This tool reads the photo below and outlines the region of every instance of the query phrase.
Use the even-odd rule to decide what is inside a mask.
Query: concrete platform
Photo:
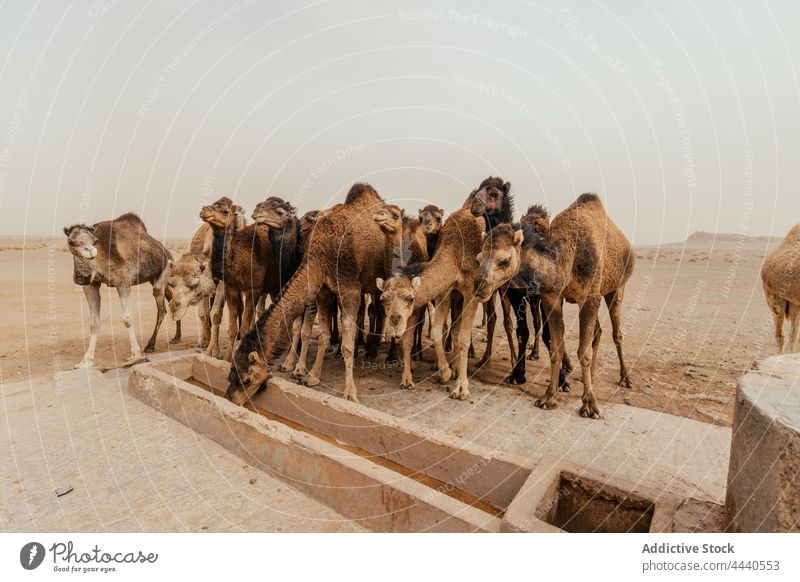
[[[103,374],[96,370],[78,370],[60,373],[58,379],[42,377],[0,385],[0,424],[8,428],[0,433],[0,466],[4,467],[0,489],[0,531],[132,532],[217,531],[361,531],[365,529],[281,481],[245,463],[219,445],[130,397],[126,392],[128,370],[116,370]],[[73,491],[58,498],[55,489],[71,485]],[[150,359],[156,362],[170,358],[164,354]]]

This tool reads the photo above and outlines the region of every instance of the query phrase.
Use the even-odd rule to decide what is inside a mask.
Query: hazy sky
[[[485,176],[497,173],[513,183],[518,214],[532,202],[543,202],[557,213],[585,190],[602,194],[612,218],[639,244],[679,241],[695,230],[782,235],[800,219],[800,40],[796,34],[800,5],[797,1],[599,2],[334,2],[240,2],[0,0],[0,234],[53,234],[66,224],[104,220],[130,210],[141,214],[152,233],[160,237],[188,237],[197,226],[199,206],[225,193],[250,210],[269,194],[293,200],[303,211],[338,203],[354,180],[369,180],[383,196],[413,211],[431,201],[453,211]]]

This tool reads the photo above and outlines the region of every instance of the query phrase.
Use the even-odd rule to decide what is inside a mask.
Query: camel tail
[[[303,313],[306,304],[314,300],[324,283],[324,278],[316,260],[312,259],[303,261],[295,274],[289,281],[280,297],[259,319],[254,327],[245,335],[235,355],[234,363],[241,359],[243,364],[251,352],[255,351],[265,356],[268,361],[272,361],[283,353],[290,343],[292,326],[294,320]]]

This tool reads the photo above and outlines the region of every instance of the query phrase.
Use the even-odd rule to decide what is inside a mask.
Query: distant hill
[[[639,248],[652,248],[656,247],[663,248],[703,249],[732,250],[738,249],[756,251],[767,251],[775,247],[782,241],[782,237],[766,236],[754,236],[739,234],[698,231],[693,233],[684,242],[675,242],[658,245],[648,245]]]

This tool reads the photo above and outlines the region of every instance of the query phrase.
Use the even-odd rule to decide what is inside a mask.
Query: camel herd
[[[598,316],[601,302],[606,302],[619,361],[619,386],[632,387],[622,348],[621,309],[625,287],[635,267],[635,254],[627,238],[609,218],[598,195],[584,193],[553,219],[541,205],[531,205],[520,221],[514,222],[514,201],[510,183],[496,176],[485,179],[445,221],[443,209],[429,204],[411,218],[397,205],[387,204],[370,184],[354,184],[343,203],[298,217],[293,205],[275,196],[256,205],[249,225],[242,208],[225,196],[199,210],[203,223],[192,239],[189,250],[176,260],[133,213],[90,226],[79,224],[64,229],[74,261],[74,279],[84,290],[91,312],[91,336],[86,354],[77,367],[92,366],[100,323],[100,285],[117,287],[132,348],[127,365],[144,360],[131,321],[130,286],[151,282],[158,314],[154,331],[144,351],[151,352],[168,306],[177,327],[173,342],[181,338],[181,320],[190,306],[197,306],[201,327],[200,347],[213,357],[220,357],[219,330],[225,310],[231,367],[226,398],[240,405],[265,386],[278,357],[289,348],[280,368],[308,387],[319,384],[326,354],[338,350],[345,363],[344,398],[358,401],[353,367],[358,348],[364,345],[366,358],[376,358],[383,340],[390,344],[387,360],[396,361],[398,343],[402,362],[401,389],[413,389],[412,361],[422,358],[425,319],[436,356],[437,380],[451,383],[450,397],[463,400],[470,398],[468,360],[473,355],[472,332],[478,306],[482,303],[487,325],[487,347],[477,366],[484,366],[492,356],[497,302],[500,306],[513,361],[506,383],[525,384],[526,359],[539,358],[539,331],[550,355],[550,380],[544,396],[535,402],[542,410],[556,407],[558,390],[569,391],[567,377],[572,368],[564,343],[563,302],[578,304],[580,328],[577,353],[583,387],[581,416],[596,419],[602,415],[592,390],[598,346],[602,332]],[[800,351],[800,224],[764,262],[762,276],[767,302],[775,317],[775,333],[780,352],[784,350],[783,319],[790,321],[789,350]],[[533,324],[534,347],[528,356],[528,310]],[[308,349],[315,337],[317,349],[311,369],[307,369]]]

